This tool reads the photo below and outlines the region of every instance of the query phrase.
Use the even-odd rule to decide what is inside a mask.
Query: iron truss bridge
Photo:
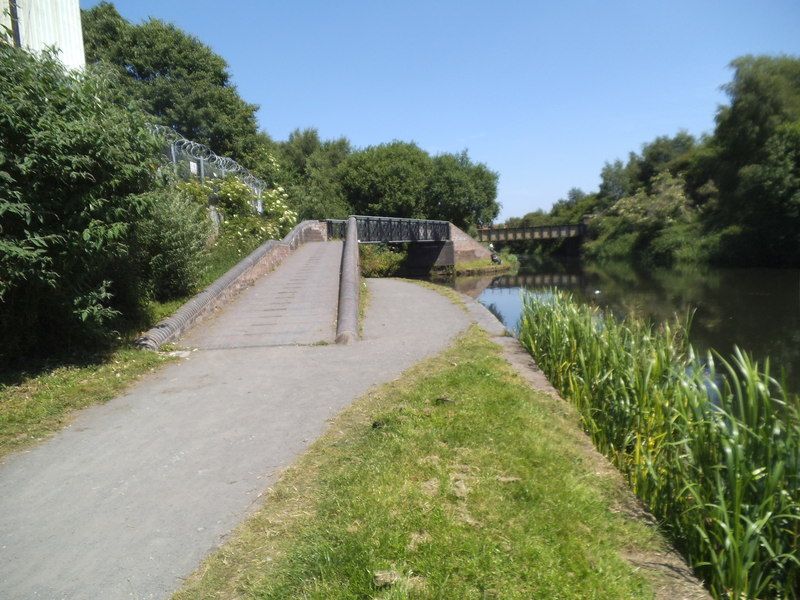
[[[563,239],[583,236],[586,232],[586,225],[582,223],[577,224],[542,226],[512,227],[486,227],[478,229],[478,240],[484,242],[495,242],[521,240],[532,240]]]
[[[355,216],[357,224],[359,243],[399,243],[422,242],[441,242],[450,240],[450,227],[447,221],[368,216]],[[344,239],[347,220],[327,219],[328,239]]]

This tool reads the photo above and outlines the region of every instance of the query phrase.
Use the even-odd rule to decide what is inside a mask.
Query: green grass
[[[769,375],[769,362],[759,365],[742,352],[727,360],[714,353],[699,361],[687,341],[686,328],[679,323],[654,328],[639,319],[616,320],[613,316],[574,302],[569,295],[555,292],[545,296],[526,296],[519,336],[553,385],[576,405],[594,442],[616,465],[718,598],[798,598],[800,589],[800,401]]]
[[[405,281],[410,282],[434,291],[445,297],[465,312],[469,312],[461,294],[449,286],[435,283],[427,280],[403,278],[397,278]]]
[[[519,265],[519,260],[517,256],[509,251],[508,248],[504,248],[498,253],[502,262],[498,265],[487,259],[482,259],[457,263],[454,269],[456,275],[466,275],[484,273],[501,272],[518,269]]]
[[[563,401],[530,389],[506,363],[499,348],[475,326],[443,354],[408,371],[398,380],[362,397],[332,421],[330,428],[268,492],[264,506],[232,535],[187,582],[175,598],[456,598],[653,598],[650,583],[621,556],[659,547],[658,534],[620,510],[625,485],[598,465],[599,456],[588,450],[574,414]]]
[[[0,383],[0,458],[12,452],[36,442],[69,422],[71,413],[75,410],[111,399],[138,377],[157,368],[168,359],[160,354],[123,347],[107,355],[82,357],[76,364],[61,364],[54,366],[44,363],[28,372],[17,372],[12,375],[5,375]]]

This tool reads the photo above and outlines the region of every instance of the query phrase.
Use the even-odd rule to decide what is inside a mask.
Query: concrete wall
[[[61,62],[69,69],[82,69],[86,66],[80,13],[79,0],[0,0],[0,24],[12,30],[11,14],[13,14],[11,2],[15,1],[20,46],[37,53],[52,46],[58,49]]]

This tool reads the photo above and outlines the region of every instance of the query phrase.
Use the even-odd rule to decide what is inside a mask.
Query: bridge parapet
[[[358,243],[410,243],[408,251],[410,268],[427,268],[450,267],[460,264],[491,261],[491,253],[488,249],[452,223],[440,220],[369,216],[352,216],[356,220]],[[348,221],[333,219],[326,220],[328,239],[342,239],[346,237],[345,228]]]
[[[450,239],[450,225],[447,221],[419,219],[354,215],[357,226],[359,243],[397,243],[420,242],[442,242]],[[347,220],[328,219],[328,239],[344,238]]]

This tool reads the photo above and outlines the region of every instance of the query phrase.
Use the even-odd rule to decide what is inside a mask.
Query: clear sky
[[[393,1],[119,0],[115,4],[123,16],[136,23],[150,16],[169,21],[200,38],[228,61],[234,82],[245,100],[259,104],[259,125],[277,139],[285,139],[295,127],[317,127],[323,137],[347,136],[358,148],[396,139],[415,142],[430,153],[468,151],[472,157],[500,173],[501,219],[549,206],[573,187],[596,190],[604,161],[622,158],[656,136],[684,129],[696,135],[712,131],[715,108],[726,100],[719,87],[730,79],[729,61],[743,54],[800,54],[800,0],[664,0],[551,0],[546,2],[397,0]],[[97,4],[97,0],[80,0],[83,9]]]

